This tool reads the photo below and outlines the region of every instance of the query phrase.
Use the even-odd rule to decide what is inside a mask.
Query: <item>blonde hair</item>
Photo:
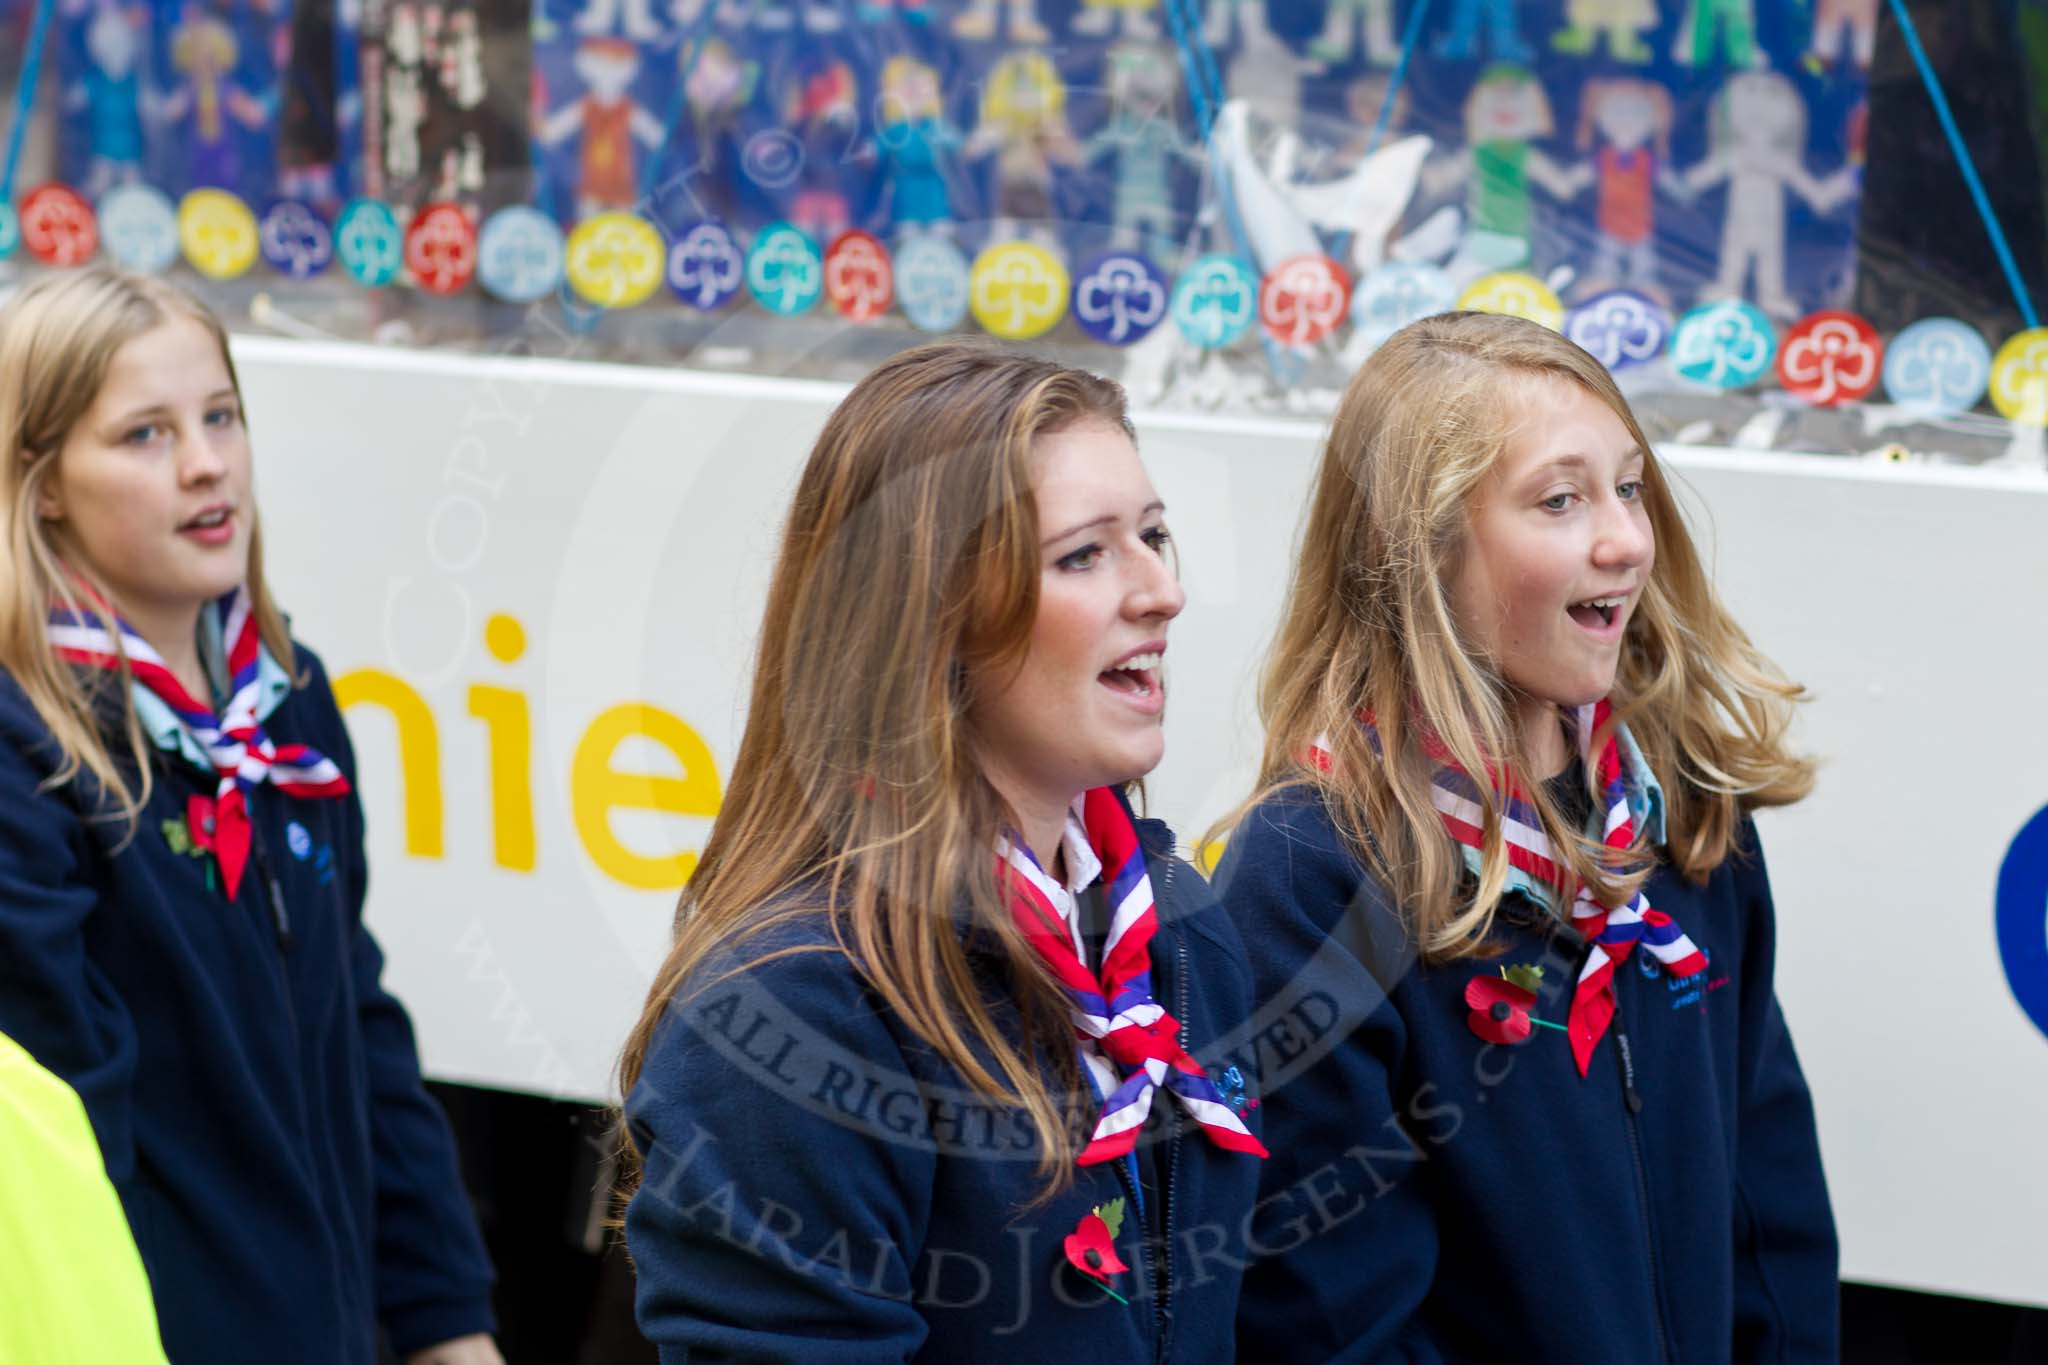
[[[676,1001],[756,965],[804,951],[841,951],[896,1016],[983,1095],[1027,1111],[1040,1135],[1039,1168],[1053,1190],[1069,1179],[1075,1142],[1050,1080],[1077,1085],[1067,1002],[1011,923],[995,879],[995,843],[1015,819],[981,770],[969,721],[969,676],[1003,676],[1028,650],[1042,569],[1030,463],[1039,438],[1093,422],[1131,433],[1120,386],[1082,371],[974,343],[947,341],[900,353],[863,378],[828,418],[798,483],[766,603],[746,725],[720,814],[677,912],[675,941],[622,1053],[621,1094],[632,1091],[663,1018]],[[1006,1034],[971,969],[962,927],[1007,955],[1023,1035]],[[766,950],[738,968],[736,948],[763,932],[823,914],[835,943]],[[630,1132],[623,1127],[626,1193],[639,1179]]]
[[[1743,813],[1799,800],[1812,788],[1813,763],[1787,749],[1792,704],[1806,695],[1762,656],[1717,598],[1649,443],[1607,371],[1586,352],[1551,330],[1520,318],[1467,312],[1427,318],[1395,333],[1355,375],[1342,397],[1321,459],[1293,579],[1258,697],[1266,737],[1256,794],[1234,816],[1285,787],[1317,788],[1345,838],[1401,906],[1421,951],[1435,961],[1482,955],[1508,876],[1499,784],[1482,781],[1483,865],[1476,890],[1465,886],[1462,860],[1431,802],[1431,736],[1467,774],[1500,773],[1530,795],[1570,884],[1586,883],[1605,903],[1642,884],[1656,858],[1643,839],[1622,866],[1566,822],[1522,762],[1511,687],[1467,639],[1449,596],[1467,537],[1469,502],[1511,442],[1531,383],[1574,383],[1614,411],[1644,454],[1644,499],[1656,546],[1654,564],[1624,638],[1611,701],[1665,788],[1668,859],[1684,876],[1701,881],[1728,857]],[[1327,766],[1303,763],[1318,742],[1330,753]],[[1362,711],[1375,718],[1378,750],[1358,721]]]
[[[125,344],[176,318],[197,321],[214,337],[239,401],[240,389],[222,325],[199,300],[170,283],[91,268],[44,277],[0,308],[0,449],[7,453],[0,488],[6,554],[0,560],[0,666],[15,679],[56,742],[62,760],[45,785],[53,790],[88,772],[104,792],[101,814],[134,824],[152,789],[151,751],[131,702],[131,674],[124,652],[117,671],[75,669],[53,654],[47,620],[54,605],[99,618],[98,602],[119,603],[87,563],[66,556],[38,504],[69,436],[95,402],[114,358]],[[289,668],[293,657],[287,629],[264,583],[260,532],[252,510],[247,584],[263,644]],[[102,705],[119,711],[121,752],[118,759],[100,718]]]

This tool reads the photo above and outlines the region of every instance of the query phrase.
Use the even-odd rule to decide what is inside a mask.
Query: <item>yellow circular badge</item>
[[[1046,248],[1020,240],[990,246],[977,257],[970,272],[970,307],[975,318],[987,332],[1007,340],[1028,340],[1044,335],[1059,323],[1067,311],[1070,284],[1068,274],[1058,258]]]
[[[2009,421],[2048,428],[2048,326],[2023,331],[2008,339],[1997,351],[1992,362],[1989,392],[1996,410]]]
[[[1498,272],[1475,280],[1458,299],[1458,308],[1515,316],[1536,322],[1552,330],[1560,330],[1564,320],[1564,308],[1556,293],[1537,277],[1521,272]]]
[[[664,276],[667,254],[661,235],[646,220],[625,211],[608,211],[580,222],[567,238],[565,271],[572,288],[585,301],[604,308],[621,309],[637,306],[655,294]]]
[[[193,190],[184,196],[178,210],[179,242],[187,260],[200,273],[214,280],[230,280],[247,272],[257,258],[259,247],[258,221],[244,202],[228,191],[210,188]]]

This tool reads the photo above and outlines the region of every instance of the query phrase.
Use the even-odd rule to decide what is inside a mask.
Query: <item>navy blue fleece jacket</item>
[[[383,957],[361,920],[365,883],[362,813],[357,798],[295,799],[265,784],[250,799],[257,849],[233,903],[217,887],[207,859],[175,851],[163,827],[184,821],[187,797],[212,784],[186,762],[158,763],[153,793],[135,830],[102,818],[89,776],[50,793],[38,790],[59,764],[54,742],[13,677],[0,671],[0,1028],[80,1093],[149,1273],[165,1348],[172,1362],[371,1365],[381,1324],[399,1353],[491,1328],[490,1269],[462,1186],[447,1121],[422,1085],[410,1021],[379,981]],[[301,649],[297,667],[309,677],[264,723],[273,741],[310,743],[354,779],[354,755],[319,660]]]
[[[1041,1204],[1037,1135],[1023,1112],[990,1103],[910,1033],[835,947],[764,962],[672,1006],[626,1107],[646,1164],[645,1181],[626,1211],[627,1239],[638,1269],[638,1321],[665,1361],[869,1365],[910,1360],[985,1365],[1124,1365],[1231,1360],[1245,1228],[1261,1162],[1211,1145],[1163,1095],[1133,1159],[1078,1168],[1070,1188]],[[1197,872],[1171,856],[1172,836],[1160,823],[1138,821],[1162,922],[1152,944],[1153,995],[1182,1025],[1181,1040],[1256,1135],[1261,1123],[1256,1091],[1216,1059],[1216,1039],[1247,1016],[1251,986],[1238,937]],[[1126,1214],[1114,1245],[1129,1271],[1111,1277],[1122,1304],[1067,1264],[1062,1244],[1091,1209],[1122,1198]],[[751,961],[772,948],[831,943],[821,916],[743,950]]]
[[[1264,1017],[1297,1023],[1261,1036],[1240,1060],[1265,1091],[1267,1162],[1238,1331],[1242,1358],[1269,1361],[1413,1362],[1514,1360],[1525,1365],[1721,1365],[1731,1362],[1813,1365],[1836,1359],[1838,1258],[1810,1100],[1773,988],[1774,914],[1761,852],[1746,822],[1739,851],[1700,886],[1660,869],[1644,888],[1650,904],[1669,913],[1711,960],[1705,973],[1674,981],[1639,951],[1617,971],[1618,1014],[1582,1079],[1563,1033],[1539,1027],[1520,1045],[1490,1045],[1468,1027],[1467,983],[1522,963],[1545,968],[1536,1015],[1562,1023],[1586,944],[1518,894],[1504,903],[1491,957],[1423,966],[1386,894],[1341,840],[1319,796],[1298,791],[1267,799],[1238,827],[1216,881],[1250,953]]]

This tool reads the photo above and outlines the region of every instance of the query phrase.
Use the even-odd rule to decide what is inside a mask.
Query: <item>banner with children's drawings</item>
[[[2048,426],[2048,330],[1988,339],[1955,318],[1920,319],[1889,338],[1847,309],[1853,288],[1878,0],[948,0],[354,0],[332,8],[277,0],[10,0],[28,54],[11,139],[18,143],[42,62],[56,93],[55,182],[0,193],[0,250],[60,266],[104,256],[135,270],[188,266],[213,281],[258,271],[358,288],[563,304],[589,314],[633,308],[749,318],[748,347],[773,351],[773,320],[818,312],[840,324],[1132,348],[1124,378],[1148,400],[1225,352],[1273,392],[1331,388],[1401,324],[1453,306],[1517,313],[1565,331],[1610,367],[1712,394],[1768,385],[1811,407],[1885,398],[1915,419],[1946,420],[1986,403],[2023,425]]]
[[[1141,278],[1162,287],[1206,254],[1231,257],[1262,282],[1294,257],[1333,257],[1347,292],[1372,293],[1371,272],[1391,259],[1413,267],[1395,294],[1425,304],[1497,271],[1527,271],[1569,301],[1620,286],[1671,312],[1702,300],[1746,299],[1780,322],[1844,302],[1855,272],[1854,227],[1875,0],[1775,5],[1742,0],[1281,0],[560,0],[364,0],[331,8],[278,0],[26,0],[55,14],[47,42],[62,101],[58,178],[90,203],[129,183],[153,187],[174,203],[199,187],[231,192],[260,216],[276,198],[300,201],[330,228],[355,197],[387,204],[398,233],[425,204],[459,205],[473,234],[497,210],[532,207],[566,233],[606,212],[637,216],[673,245],[700,223],[717,224],[736,250],[779,223],[802,231],[816,254],[852,228],[893,252],[929,235],[967,259],[1011,240],[1043,246],[1070,281],[1077,264],[1112,248],[1142,257]]]
[[[1271,0],[1211,0],[1206,8],[1148,0],[910,0],[849,5],[818,0],[535,0],[535,202],[566,227],[605,210],[638,210],[671,237],[706,219],[746,235],[785,221],[822,244],[855,227],[894,247],[926,233],[957,242],[968,254],[1019,237],[1045,246],[1064,265],[1112,248],[1139,253],[1168,276],[1211,251],[1246,261],[1261,280],[1292,257],[1335,255],[1356,287],[1387,259],[1442,269],[1451,294],[1495,271],[1529,271],[1569,299],[1623,286],[1670,310],[1706,299],[1745,298],[1781,322],[1846,301],[1853,278],[1860,135],[1877,12],[1872,0],[1793,6],[1702,0],[1661,12],[1651,0]]]

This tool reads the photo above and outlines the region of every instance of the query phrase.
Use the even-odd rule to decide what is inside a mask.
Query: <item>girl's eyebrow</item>
[[[141,406],[119,415],[111,420],[110,425],[123,426],[143,419],[168,415],[171,410],[169,405],[160,402]]]
[[[1047,546],[1060,542],[1084,531],[1117,522],[1120,518],[1114,513],[1101,516],[1073,526],[1046,538],[1042,543]],[[1164,510],[1165,504],[1160,500],[1154,500],[1139,512],[1139,520],[1154,512]]]
[[[1569,453],[1549,459],[1526,473],[1519,483],[1524,487],[1535,487],[1558,473],[1569,471],[1580,472],[1589,468],[1589,460],[1583,454]]]
[[[1589,468],[1591,463],[1585,454],[1571,452],[1552,458],[1530,472],[1525,478],[1525,482],[1532,483],[1537,482],[1555,472],[1567,469],[1582,470]],[[1620,459],[1619,464],[1624,468],[1642,461],[1645,457],[1641,447],[1632,446]]]
[[[169,403],[159,401],[137,407],[111,420],[113,425],[125,425],[145,418],[170,415],[174,407]],[[203,401],[208,405],[224,400],[237,399],[237,394],[232,387],[224,387],[207,395]]]

